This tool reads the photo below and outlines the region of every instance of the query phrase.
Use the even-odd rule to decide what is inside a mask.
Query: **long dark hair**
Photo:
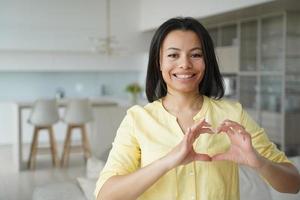
[[[192,31],[196,33],[200,40],[202,47],[205,65],[205,69],[204,76],[202,80],[199,85],[199,90],[200,94],[218,99],[222,98],[224,94],[224,89],[223,80],[221,75],[219,69],[215,54],[212,40],[208,32],[201,23],[193,18],[189,17],[179,17],[177,18],[172,18],[163,23],[157,30],[154,35],[151,42],[149,54],[148,66],[146,80],[146,93],[148,101],[152,102],[163,97],[167,95],[167,88],[166,84],[163,79],[160,69],[160,49],[165,38],[167,34],[174,30],[181,30]]]

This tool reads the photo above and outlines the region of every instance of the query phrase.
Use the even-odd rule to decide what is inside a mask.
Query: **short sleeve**
[[[119,127],[110,152],[106,163],[103,169],[100,174],[100,176],[97,182],[96,187],[94,194],[97,198],[99,192],[101,188],[107,180],[111,177],[115,175],[125,175],[133,172],[137,170],[140,166],[140,149],[139,145],[135,136],[134,127],[134,123],[133,114],[128,111],[127,110],[127,114],[121,123]]]
[[[280,163],[285,162],[291,163],[285,155],[284,152],[280,151],[275,145],[275,144],[270,141],[267,136],[264,129],[259,126],[248,114],[245,110],[242,110],[241,119],[241,123],[251,135],[252,139],[252,144],[253,146],[259,154],[268,159],[274,162]]]

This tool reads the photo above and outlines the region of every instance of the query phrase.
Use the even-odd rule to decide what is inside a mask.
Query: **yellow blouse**
[[[100,175],[96,185],[95,193],[96,197],[100,189],[107,179],[115,175],[125,175],[133,172],[140,168],[149,164],[165,155],[181,141],[183,137],[183,133],[177,121],[176,117],[167,112],[163,106],[161,100],[156,101],[148,104],[144,107],[138,106],[134,106],[129,109],[119,128],[106,164]],[[171,170],[163,176],[137,199],[142,200],[186,200],[190,199],[203,200],[237,200],[240,198],[239,189],[239,177],[237,164],[229,161],[215,161],[211,162],[197,161],[184,166],[180,166]],[[242,108],[239,103],[223,100],[217,100],[210,98],[204,96],[204,100],[202,108],[194,117],[194,121],[198,121],[204,118],[215,128],[225,119],[229,119],[242,124],[251,135],[254,148],[263,156],[275,162],[289,162],[284,153],[278,150],[274,144],[269,141],[264,130],[256,124]],[[219,134],[201,134],[194,144],[196,152],[206,153],[211,156],[226,151],[230,145],[230,140],[226,134],[223,133]]]

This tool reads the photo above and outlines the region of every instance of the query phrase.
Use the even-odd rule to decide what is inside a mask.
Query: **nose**
[[[179,67],[183,69],[188,69],[192,68],[192,65],[191,64],[188,56],[182,56],[180,60]]]

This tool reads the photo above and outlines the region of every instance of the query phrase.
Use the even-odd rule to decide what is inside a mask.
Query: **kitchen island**
[[[128,106],[121,106],[115,101],[108,100],[108,99],[95,98],[91,99],[91,103],[93,111],[94,120],[87,124],[87,128],[89,135],[89,141],[90,139],[92,153],[98,156],[102,156],[109,150],[117,129],[121,121],[125,115]],[[26,169],[27,157],[24,158],[24,143],[28,143],[31,141],[27,138],[33,134],[33,126],[27,122],[31,108],[32,109],[34,102],[32,101],[23,102],[16,102],[12,104],[14,114],[12,115],[14,119],[13,121],[14,125],[12,129],[14,133],[13,142],[13,156],[15,160],[16,166],[16,170],[19,171]],[[63,142],[66,131],[66,125],[62,122],[58,122],[54,127],[54,131],[55,137],[59,144]],[[69,99],[62,99],[57,102],[59,107],[60,117],[63,113]],[[47,141],[48,138],[41,138],[41,140]],[[28,137],[24,139],[24,134]]]

